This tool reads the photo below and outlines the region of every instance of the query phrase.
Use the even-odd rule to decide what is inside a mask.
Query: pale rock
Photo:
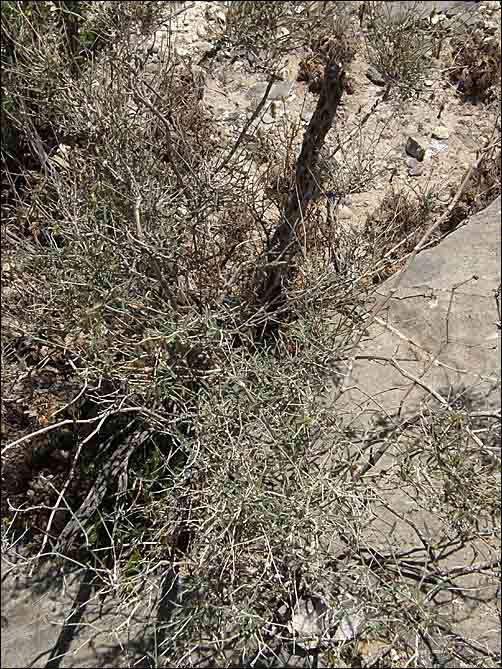
[[[219,10],[215,12],[215,17],[217,18],[220,23],[224,25],[226,22],[226,14],[223,10]]]
[[[205,15],[207,20],[212,21],[216,21],[225,26],[226,20],[226,12],[213,6],[208,6],[205,11]]]
[[[432,132],[432,136],[434,139],[441,140],[447,140],[449,137],[449,130],[445,126],[439,125],[434,128]]]
[[[180,45],[176,45],[176,51],[179,56],[183,57],[189,55],[190,51],[190,49],[189,45],[185,44],[178,44]]]
[[[353,213],[351,209],[347,206],[343,204],[341,204],[337,209],[337,217],[341,220],[348,220],[352,218],[353,217]]]
[[[426,157],[427,161],[436,155],[446,152],[448,149],[448,143],[444,141],[433,139],[429,145],[427,149],[425,157]]]
[[[147,47],[147,51],[152,54],[158,54],[161,48],[161,40],[157,38],[152,41]]]
[[[268,99],[272,101],[277,100],[287,100],[294,92],[294,83],[291,81],[283,81],[274,83],[269,93]],[[257,83],[248,90],[247,96],[256,100],[260,100],[263,96],[267,87],[267,83]]]
[[[293,610],[292,618],[288,625],[289,632],[295,637],[295,641],[298,645],[306,650],[312,650],[319,647],[320,641],[326,633],[328,628],[328,615],[329,609],[323,601],[317,598],[300,599]]]
[[[203,54],[213,49],[213,45],[210,41],[202,40],[197,43],[196,47],[197,51]],[[207,38],[207,33],[206,36]]]
[[[356,639],[361,628],[365,621],[365,618],[362,612],[355,612],[353,613],[348,613],[343,616],[339,624],[333,637],[333,640],[339,642],[350,641]]]
[[[408,175],[413,177],[417,177],[423,175],[424,167],[423,163],[420,163],[414,158],[409,157],[406,162],[408,167]]]
[[[487,0],[479,6],[479,11],[485,13],[485,12],[490,14],[501,10],[501,3],[497,0]]]
[[[430,21],[432,25],[436,25],[443,22],[448,20],[448,16],[443,13],[439,13],[441,14],[436,14],[432,17]]]

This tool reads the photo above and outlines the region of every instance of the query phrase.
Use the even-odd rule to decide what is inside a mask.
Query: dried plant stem
[[[283,219],[272,237],[267,254],[268,262],[287,261],[287,266],[276,267],[265,273],[265,277],[260,277],[261,284],[258,288],[258,297],[260,302],[274,302],[280,296],[282,280],[296,251],[296,229],[303,219],[309,205],[315,198],[319,188],[314,172],[318,161],[319,153],[324,143],[327,134],[332,127],[343,93],[345,72],[340,65],[331,63],[326,66],[322,90],[318,103],[305,134],[300,154],[297,160],[294,185],[290,192]]]
[[[229,164],[249,130],[251,126],[263,109],[265,105],[273,85],[277,80],[277,76],[273,73],[269,79],[267,86],[260,102],[240,133],[239,137],[233,146],[227,157],[223,159],[221,164],[217,168],[216,173],[221,171]]]

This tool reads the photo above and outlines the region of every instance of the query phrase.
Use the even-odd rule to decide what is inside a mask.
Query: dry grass
[[[299,49],[310,49],[312,63],[318,66],[326,61],[327,55],[334,57],[336,62],[347,62],[354,56],[355,40],[349,35],[353,12],[343,3],[329,3],[313,1],[299,3],[293,2],[267,1],[258,6],[256,3],[234,1],[229,3],[227,15],[226,37],[234,47],[245,46],[251,50],[263,65],[268,63],[267,67],[274,69],[287,54]]]
[[[497,91],[500,87],[501,69],[501,61],[500,38],[496,36],[488,37],[480,30],[473,30],[452,41],[452,65],[449,69],[450,81],[456,86],[459,93],[464,100],[472,102],[492,102],[497,99]]]
[[[432,203],[428,197],[418,196],[414,192],[391,187],[384,196],[378,208],[367,218],[365,226],[365,234],[369,241],[369,245],[373,253],[373,265],[379,268],[374,280],[379,281],[401,268],[401,260],[411,252],[423,234],[431,219],[431,209]]]
[[[470,216],[486,207],[490,203],[501,193],[501,164],[500,139],[486,154],[478,168],[474,170],[469,179],[460,200],[453,209],[442,227],[442,233],[450,232]]]
[[[431,65],[431,58],[434,47],[434,34],[422,20],[425,12],[420,2],[410,2],[398,7],[395,2],[368,2],[366,11],[363,15],[365,20],[365,37],[368,62],[374,66],[387,83],[389,89],[396,90],[401,97],[407,98],[417,95]]]

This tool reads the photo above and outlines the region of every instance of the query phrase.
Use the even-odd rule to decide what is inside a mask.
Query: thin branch
[[[259,115],[265,105],[273,85],[277,81],[277,77],[274,72],[270,77],[270,78],[264,93],[260,102],[241,132],[239,137],[232,148],[227,157],[223,159],[222,163],[216,168],[215,173],[216,174],[223,170],[228,164],[236,152],[243,140],[252,124]]]

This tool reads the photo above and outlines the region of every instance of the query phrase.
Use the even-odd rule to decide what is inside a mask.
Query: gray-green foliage
[[[424,28],[423,18],[424,12],[421,2],[396,3],[390,2],[370,2],[366,17],[366,43],[369,62],[373,64],[388,83],[390,87],[396,90],[402,97],[407,98],[417,94],[430,67],[434,43],[430,28]]]
[[[103,60],[74,78],[68,71],[69,60],[58,54],[52,74],[44,69],[44,43],[36,41],[30,68],[11,63],[9,89],[18,101],[25,86],[51,87],[55,71],[64,84],[51,94],[49,123],[82,140],[51,156],[47,173],[36,175],[16,209],[7,211],[6,227],[21,237],[21,222],[31,225],[32,239],[16,243],[10,262],[19,280],[4,307],[3,336],[10,343],[25,334],[59,361],[89,402],[77,415],[90,423],[72,423],[75,440],[68,450],[89,490],[117,451],[103,443],[103,431],[115,431],[114,417],[133,419],[140,439],[127,460],[119,460],[107,492],[78,533],[68,551],[98,569],[101,594],[113,591],[123,606],[135,609],[146,602],[159,573],[175,574],[185,591],[182,605],[169,620],[159,618],[158,652],[167,666],[185,666],[207,652],[218,667],[250,663],[263,649],[272,653],[292,643],[288,614],[300,595],[322,597],[336,612],[349,593],[364,610],[363,638],[385,638],[412,656],[418,632],[429,639],[437,619],[425,603],[428,583],[447,592],[455,587],[440,574],[432,580],[431,573],[442,568],[443,555],[476,533],[477,516],[492,513],[498,498],[491,483],[492,471],[466,437],[469,413],[423,411],[407,424],[399,416],[381,417],[359,428],[357,411],[346,413],[321,399],[347,379],[345,363],[365,330],[366,296],[356,282],[338,277],[322,255],[297,258],[302,282],[287,284],[282,312],[271,314],[254,302],[253,274],[277,222],[267,219],[270,208],[251,177],[249,161],[238,154],[220,171],[228,147],[211,139],[217,130],[191,92],[186,65],[171,60],[152,85],[133,46],[124,40],[122,58],[103,51]],[[402,487],[424,508],[434,500],[442,525],[432,538],[418,537],[412,552],[395,545],[375,548],[367,536],[391,492]],[[294,19],[296,3],[247,3],[237,3],[244,16],[235,33],[251,40],[248,28],[264,15],[270,29]],[[100,34],[109,35],[133,20],[136,3],[112,3],[105,11],[121,15],[125,24],[109,19]],[[394,466],[372,470],[374,450],[384,444],[394,449]],[[340,666],[342,650],[357,656],[351,645],[325,638],[333,666]],[[271,318],[277,322],[275,337],[263,343],[256,334]],[[22,131],[33,135],[32,119],[23,107],[16,123]],[[64,497],[78,518],[82,498]],[[15,354],[6,381],[16,385]],[[94,429],[96,434],[78,458],[78,448]],[[42,506],[56,505],[60,486]],[[29,513],[19,512],[20,522],[33,520]],[[397,511],[390,520],[405,523]],[[364,466],[369,476],[356,476]],[[50,527],[51,542],[59,535]]]

